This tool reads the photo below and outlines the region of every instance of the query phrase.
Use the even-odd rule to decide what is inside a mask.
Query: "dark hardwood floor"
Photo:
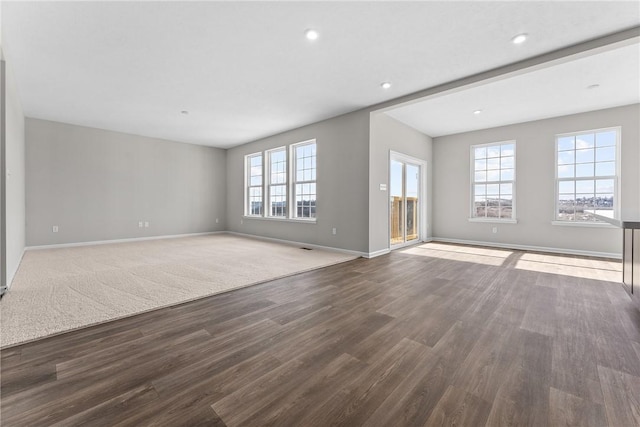
[[[421,426],[425,425],[492,426],[640,426],[640,314],[619,284],[570,275],[573,267],[598,275],[597,263],[568,256],[566,264],[540,261],[538,269],[523,261],[524,252],[472,249],[456,246],[437,245],[421,252],[420,248],[367,260],[361,259],[15,347],[1,350],[1,422],[3,426],[73,425],[262,426]],[[548,273],[549,267],[563,274]]]

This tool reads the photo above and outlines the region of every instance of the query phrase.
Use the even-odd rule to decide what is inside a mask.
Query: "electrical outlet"
[[[494,234],[498,233],[498,227],[494,227],[493,226],[492,231]]]
[[[219,218],[216,218],[215,222],[218,223],[219,223]]]
[[[60,228],[56,225],[55,224],[52,228],[52,232],[54,233],[58,233],[59,229]]]
[[[143,222],[141,221],[138,222],[138,227],[141,228],[143,227]]]
[[[243,223],[243,219],[241,219],[240,222],[241,226]]]
[[[149,222],[147,221],[144,222],[144,227],[147,228],[149,227]]]
[[[334,227],[332,230],[332,234],[335,235],[337,234],[337,229]]]

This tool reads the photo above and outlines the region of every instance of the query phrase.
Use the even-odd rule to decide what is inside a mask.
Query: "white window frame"
[[[517,171],[517,144],[516,140],[507,140],[488,143],[478,144],[470,146],[470,208],[468,222],[474,222],[513,224],[517,223],[516,197],[517,193],[516,189]],[[514,148],[513,155],[514,160],[513,171],[513,180],[506,180],[475,182],[475,148],[499,146],[513,143]],[[505,184],[507,183],[512,184],[512,213],[511,218],[477,217],[475,207],[475,184]],[[502,168],[497,170],[502,170]]]
[[[571,181],[576,182],[582,180],[614,179],[614,190],[613,219],[620,219],[620,180],[621,172],[620,168],[621,162],[621,126],[610,127],[569,132],[555,135],[554,150],[554,183],[555,187],[554,192],[554,207],[552,224],[563,226],[592,227],[615,228],[615,226],[600,220],[593,221],[581,220],[563,220],[558,218],[559,181]],[[601,176],[578,177],[566,178],[558,178],[558,142],[560,138],[588,134],[594,134],[605,131],[616,131],[615,160],[615,175]],[[598,162],[594,159],[594,167]],[[594,151],[598,146],[594,145]],[[574,161],[573,165],[579,164]],[[574,153],[576,149],[574,146]]]
[[[266,174],[263,180],[265,184],[265,190],[262,191],[266,194],[268,210],[264,210],[264,217],[284,219],[288,218],[289,202],[289,160],[288,151],[286,146],[282,146],[274,149],[266,150],[265,153],[266,162],[265,169]],[[272,154],[278,152],[283,152],[285,157],[285,169],[284,173],[285,179],[285,183],[274,184],[271,182],[272,176],[272,170],[271,172],[272,163],[271,158]],[[282,215],[272,215],[271,196],[272,186],[280,186],[284,187],[285,193],[285,199],[286,207]]]
[[[248,154],[244,156],[244,213],[243,218],[273,221],[291,222],[315,224],[318,216],[317,207],[317,197],[318,193],[317,176],[318,172],[317,168],[318,146],[315,138],[300,142]],[[285,184],[286,200],[287,206],[285,216],[271,216],[271,154],[275,151],[285,151],[286,165],[286,180]],[[295,149],[302,145],[310,145],[315,143],[316,151],[316,165],[315,170],[317,179],[309,181],[296,181],[296,162]],[[314,183],[316,186],[316,206],[315,217],[297,217],[296,194],[295,195],[296,184]],[[262,180],[261,185],[250,186],[250,159],[261,155],[262,163]],[[250,207],[250,189],[258,187],[262,189],[262,213],[259,215],[252,215]]]
[[[291,169],[290,167],[291,175],[291,188],[290,190],[291,198],[290,217],[298,221],[304,221],[315,222],[317,218],[317,200],[318,190],[317,186],[318,172],[317,168],[318,146],[315,139],[311,139],[290,145],[290,149]],[[307,180],[297,181],[297,162],[296,149],[307,145],[315,145],[316,151],[315,157],[316,161],[316,165],[315,170],[316,176],[314,180]],[[296,200],[297,196],[296,189],[296,184],[315,184],[316,194],[315,217],[301,217],[297,216],[297,204]]]
[[[245,170],[245,174],[244,209],[244,216],[254,218],[263,216],[265,209],[265,199],[264,184],[265,160],[263,152],[257,152],[246,155],[244,160]],[[251,172],[250,159],[255,157],[261,157],[262,161],[262,181],[260,185],[251,185]],[[252,214],[250,204],[251,200],[250,195],[252,188],[261,188],[262,192],[262,214],[260,215]]]

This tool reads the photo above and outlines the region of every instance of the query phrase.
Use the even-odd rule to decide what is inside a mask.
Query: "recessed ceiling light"
[[[514,36],[511,40],[513,44],[520,44],[526,41],[528,37],[528,34],[524,33]]]
[[[474,116],[475,115],[478,115],[482,113],[482,110],[477,110],[473,111]]]
[[[190,114],[188,113],[190,112],[186,110],[182,110],[181,113],[181,114],[186,115]]]
[[[588,86],[587,85],[587,89],[595,89],[600,87],[600,85],[598,84],[593,84]]]
[[[392,86],[390,82],[386,81],[387,82],[382,82],[380,86],[384,89],[388,89]]]
[[[314,40],[318,39],[319,35],[319,33],[315,30],[311,29],[307,29],[305,32],[305,37],[309,40]]]

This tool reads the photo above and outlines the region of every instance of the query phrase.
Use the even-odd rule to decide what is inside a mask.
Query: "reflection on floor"
[[[476,263],[486,265],[500,266],[504,264],[505,260],[513,254],[513,251],[509,250],[491,248],[457,245],[445,243],[431,242],[410,247],[402,251],[403,254],[415,255],[419,256],[443,259]]]
[[[517,269],[556,274],[619,283],[622,279],[622,264],[620,260],[589,257],[529,252],[507,249],[494,248],[460,245],[446,243],[431,242],[414,246],[401,251],[405,254],[476,263],[486,265],[510,267]]]

